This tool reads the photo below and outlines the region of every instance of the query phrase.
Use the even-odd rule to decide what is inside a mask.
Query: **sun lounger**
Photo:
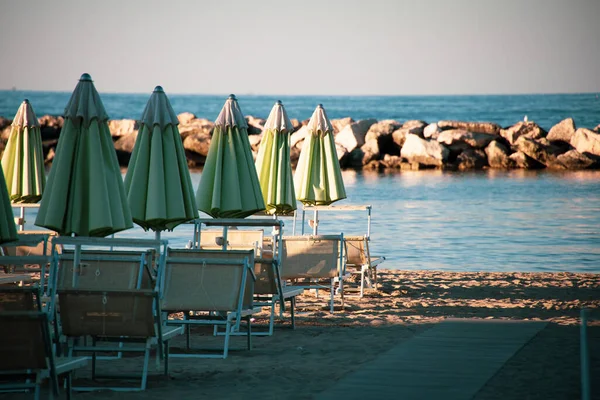
[[[104,386],[82,387],[75,387],[74,390],[98,390],[107,389],[123,391],[142,390],[146,388],[149,358],[151,347],[156,346],[158,356],[165,359],[164,373],[168,375],[168,361],[164,355],[168,352],[169,340],[176,335],[183,333],[181,328],[164,326],[160,311],[158,285],[150,275],[148,266],[150,257],[159,247],[166,245],[166,241],[159,241],[134,239],[70,238],[57,238],[57,242],[81,247],[78,252],[66,250],[60,255],[58,278],[58,295],[62,328],[62,333],[67,339],[69,354],[85,352],[92,354],[92,378],[105,378],[96,373],[97,354],[119,352],[142,352],[144,356],[142,370],[139,375],[132,376],[116,375],[109,378],[140,378],[140,385],[136,387],[108,387]],[[81,344],[81,338],[91,338],[91,345]],[[113,250],[99,250],[98,247],[113,247]],[[109,343],[119,343],[118,347]]]
[[[71,373],[74,369],[85,366],[87,362],[86,358],[56,357],[51,338],[51,331],[47,312],[42,311],[39,287],[0,287],[0,380],[9,379],[8,383],[0,383],[0,391],[18,391],[34,389],[34,399],[40,399],[40,387],[44,379],[50,378],[51,384],[51,390],[55,395],[59,394],[58,376],[66,374],[67,397],[70,398],[71,384]]]
[[[227,238],[227,243],[224,247],[223,239],[224,235],[223,230],[202,230],[200,233],[200,249],[218,249],[236,250],[255,249],[255,256],[260,258],[263,245],[264,237],[264,230],[248,230],[228,229],[226,234]]]
[[[307,289],[330,289],[330,309],[333,314],[334,308],[335,282],[339,283],[339,291],[343,308],[344,252],[344,236],[339,235],[301,236],[284,236],[283,240],[281,260],[281,278],[290,285]]]
[[[366,235],[362,236],[344,236],[346,255],[346,272],[352,274],[360,274],[360,297],[363,297],[365,287],[377,289],[377,266],[386,260],[384,256],[371,256],[369,249],[369,238]]]
[[[166,323],[178,326],[195,324],[200,325],[223,326],[225,330],[225,337],[222,354],[199,353],[191,354],[171,354],[168,356],[177,357],[227,358],[231,333],[239,332],[242,318],[247,322],[247,332],[248,348],[251,349],[251,333],[250,316],[258,311],[253,304],[254,276],[252,271],[254,251],[231,251],[183,249],[173,250],[168,248],[164,275],[162,279],[162,310],[169,313],[184,312],[184,319],[169,318]]]

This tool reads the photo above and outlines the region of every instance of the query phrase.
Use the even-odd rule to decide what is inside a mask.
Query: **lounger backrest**
[[[184,258],[205,259],[209,258],[223,260],[229,260],[232,258],[248,258],[248,265],[254,265],[254,252],[252,249],[242,250],[230,250],[226,251],[218,250],[179,249],[173,249],[169,248],[168,253],[171,258]],[[252,308],[253,298],[256,282],[252,279],[246,279],[246,284],[244,294],[243,307],[247,309]]]
[[[64,289],[58,291],[59,298],[60,312],[63,334],[73,337],[89,335],[112,337],[124,336],[140,338],[154,337],[155,333],[154,323],[155,319],[154,309],[156,298],[156,292],[148,289],[132,290],[113,290],[109,291]]]
[[[184,249],[173,250],[169,248],[166,263],[162,303],[162,309],[166,311],[181,311],[185,310],[208,311],[219,311],[224,312],[237,310],[241,295],[244,308],[250,308],[252,303],[253,284],[248,285],[248,281],[253,281],[246,268],[254,261],[248,258],[253,255],[253,251],[220,251],[215,251]]]
[[[0,371],[36,370],[47,369],[46,357],[48,353],[49,338],[47,324],[47,317],[45,313],[37,311],[25,311],[11,312],[1,311],[0,316]]]
[[[344,236],[347,263],[353,265],[358,266],[368,264],[369,255],[368,254],[368,248],[366,244],[366,237],[362,236]]]
[[[81,268],[74,273],[77,274],[75,287],[73,286],[74,262],[74,251],[65,250],[60,257],[60,265],[58,271],[58,289],[96,289],[101,290],[140,289],[152,289],[152,281],[149,270],[152,257],[151,252],[139,251],[123,251],[85,250],[81,252],[80,263]]]
[[[237,250],[256,249],[256,256],[260,256],[264,238],[264,230],[243,230],[229,229],[227,233],[228,250]],[[217,245],[217,237],[223,237],[223,230],[202,230],[200,236],[200,249],[221,249],[222,245]]]
[[[282,279],[317,278],[332,278],[339,275],[339,257],[341,237],[309,236],[284,236],[282,247],[281,275]]]

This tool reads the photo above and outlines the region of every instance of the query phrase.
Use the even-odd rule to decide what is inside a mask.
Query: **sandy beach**
[[[355,370],[392,347],[417,335],[446,318],[463,318],[527,320],[544,320],[550,323],[522,348],[478,392],[474,399],[580,399],[579,350],[579,311],[581,307],[589,308],[590,377],[600,376],[600,275],[572,273],[490,273],[381,270],[379,292],[370,292],[363,298],[347,295],[344,310],[337,309],[333,315],[328,312],[324,293],[319,299],[307,291],[298,300],[296,330],[291,330],[288,323],[279,324],[273,337],[255,337],[253,351],[233,351],[226,360],[212,359],[171,359],[170,378],[166,379],[152,366],[147,391],[138,393],[120,393],[107,391],[75,394],[76,398],[95,400],[110,398],[149,399],[259,398],[268,399],[310,399],[350,372]],[[142,361],[137,356],[123,359],[104,363],[101,370],[137,371]],[[209,330],[193,329],[192,346],[209,346],[222,340],[211,336]],[[592,379],[592,398],[600,398],[600,381]],[[232,347],[244,347],[245,338],[234,338]],[[25,394],[5,395],[1,399],[30,398]],[[183,336],[172,343],[173,349],[183,345]],[[88,370],[78,374],[78,382],[83,382]],[[265,313],[257,318],[257,324],[266,321]]]

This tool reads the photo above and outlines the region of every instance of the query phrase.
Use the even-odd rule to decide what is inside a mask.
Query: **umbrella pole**
[[[22,207],[20,209],[20,218],[19,222],[20,222],[19,226],[19,230],[22,231],[26,230],[25,229],[25,209],[26,208]]]
[[[155,231],[155,240],[160,240],[161,235],[161,231],[160,230],[156,230],[158,231]]]

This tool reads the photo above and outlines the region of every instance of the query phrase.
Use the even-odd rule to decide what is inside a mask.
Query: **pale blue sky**
[[[600,92],[600,0],[306,0],[244,1],[116,0],[86,1],[0,0],[0,89],[47,90],[71,91],[82,72],[89,72],[101,92],[149,92],[160,83],[168,93],[243,94],[381,94],[385,95]]]

